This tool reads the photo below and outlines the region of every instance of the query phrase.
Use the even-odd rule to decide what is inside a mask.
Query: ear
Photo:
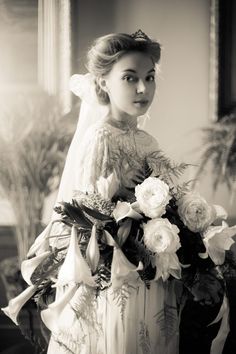
[[[107,84],[107,79],[105,77],[101,77],[98,79],[98,83],[101,89],[107,93],[109,92],[109,90]]]

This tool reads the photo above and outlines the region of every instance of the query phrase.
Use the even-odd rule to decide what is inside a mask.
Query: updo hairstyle
[[[152,40],[146,37],[148,39],[143,39],[135,38],[135,36],[123,33],[119,33],[117,34],[109,34],[101,37],[96,40],[88,52],[88,63],[87,68],[90,73],[94,75],[95,79],[95,85],[96,93],[100,103],[105,105],[109,103],[109,97],[107,93],[101,88],[98,82],[98,78],[103,76],[107,74],[112,70],[113,64],[117,62],[122,56],[128,52],[139,52],[148,54],[155,64],[159,63],[161,51],[160,44],[156,41]]]

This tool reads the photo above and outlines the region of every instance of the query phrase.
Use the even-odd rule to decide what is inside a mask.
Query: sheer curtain
[[[71,0],[39,0],[38,3],[38,79],[41,86],[45,90],[50,94],[58,96],[62,105],[63,113],[68,113],[71,108],[71,94],[68,85],[71,74]]]

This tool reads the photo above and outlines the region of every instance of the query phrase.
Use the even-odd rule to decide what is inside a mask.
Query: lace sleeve
[[[100,176],[106,177],[112,172],[113,168],[110,156],[110,148],[111,133],[107,128],[103,127],[98,127],[100,128],[93,129],[89,131],[84,138],[81,161],[80,160],[81,166],[81,188],[84,192],[95,188],[96,182]]]

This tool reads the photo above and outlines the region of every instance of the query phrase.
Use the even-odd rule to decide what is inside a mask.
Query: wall
[[[77,0],[76,5],[77,21],[78,21],[76,30],[78,34],[77,42],[77,53],[74,54],[77,58],[77,63],[74,59],[74,70],[77,70],[81,73],[86,73],[86,54],[88,48],[96,38],[105,34],[115,31],[115,22],[116,8],[117,0],[113,1],[107,0],[91,0],[81,1]]]
[[[133,32],[140,27],[152,37],[158,39],[162,45],[161,71],[158,83],[157,99],[152,106],[152,119],[149,124],[150,131],[154,132],[164,150],[175,159],[182,159],[184,153],[184,160],[190,163],[194,146],[198,142],[197,129],[207,122],[208,118],[208,69],[209,47],[209,1],[201,0],[161,0],[157,1],[151,0],[145,2],[134,0],[129,1],[130,11],[125,11],[125,0],[119,0],[116,15],[117,31]]]

